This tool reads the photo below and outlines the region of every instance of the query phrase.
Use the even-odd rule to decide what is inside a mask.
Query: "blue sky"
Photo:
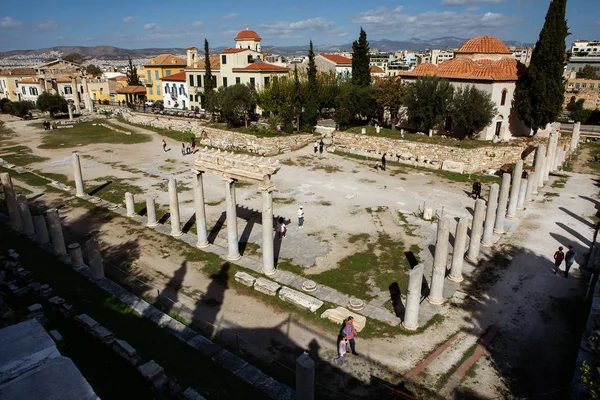
[[[535,43],[542,25],[550,0],[410,0],[401,2],[384,0],[364,1],[324,1],[310,0],[289,2],[280,0],[243,1],[237,0],[205,2],[196,0],[160,1],[148,0],[141,2],[106,0],[96,2],[32,0],[28,1],[3,0],[0,9],[0,51],[19,49],[32,49],[64,45],[111,45],[125,48],[202,46],[204,37],[208,39],[212,47],[233,45],[233,37],[247,25],[261,35],[264,45],[293,45],[306,44],[310,38],[316,44],[345,44],[356,39],[361,25],[366,31],[369,39],[405,40],[414,37],[425,39],[449,36],[466,38],[484,34],[496,36],[504,40],[514,40]],[[600,39],[600,0],[569,0],[567,4],[567,18],[572,35],[567,38],[567,47],[574,39]]]

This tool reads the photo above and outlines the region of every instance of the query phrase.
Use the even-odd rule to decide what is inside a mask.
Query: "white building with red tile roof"
[[[188,96],[188,91],[186,73],[185,71],[177,73],[162,78],[163,92],[163,103],[165,108],[189,109],[190,103]]]
[[[341,55],[335,54],[320,53],[315,56],[315,64],[318,72],[325,73],[334,72],[339,75],[346,75],[351,76],[352,72],[352,59]]]

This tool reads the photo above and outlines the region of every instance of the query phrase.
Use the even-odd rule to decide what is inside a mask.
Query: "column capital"
[[[265,192],[270,193],[276,190],[276,186],[274,185],[261,185],[260,184],[259,189],[261,192]]]
[[[194,175],[200,175],[206,172],[205,170],[201,170],[193,168],[192,170],[191,170]]]

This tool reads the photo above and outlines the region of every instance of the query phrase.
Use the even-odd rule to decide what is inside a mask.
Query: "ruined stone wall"
[[[267,137],[262,137],[205,126],[202,121],[183,118],[161,116],[131,112],[120,108],[117,112],[128,122],[164,129],[189,133],[194,135],[200,145],[209,146],[232,151],[242,151],[263,156],[272,156],[303,147],[315,140],[311,134],[301,134]]]

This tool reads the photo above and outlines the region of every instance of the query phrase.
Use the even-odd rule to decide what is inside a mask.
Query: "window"
[[[580,84],[578,83],[575,84],[575,89],[579,89],[580,88]]]
[[[198,102],[198,95],[195,95],[194,98],[195,102]]]
[[[166,76],[170,76],[171,74],[171,70],[166,70]]]
[[[189,95],[190,102],[194,101],[193,100],[193,95]]]
[[[148,89],[149,92],[147,92],[151,95],[153,95],[153,89],[154,88],[150,87]]]
[[[156,94],[159,95],[161,94],[161,89],[160,91],[161,87],[159,86],[157,86],[156,89]]]
[[[507,91],[505,88],[502,92],[501,96],[501,100],[500,105],[503,106],[504,106],[506,102]]]
[[[241,78],[240,77],[236,77],[236,84],[240,84],[241,82]]]
[[[247,57],[247,61],[248,63],[252,63],[253,61],[252,55],[250,53]]]
[[[197,85],[198,87],[202,87],[202,77],[201,75],[197,75]]]
[[[151,71],[147,71],[147,81],[148,81],[147,83],[151,84],[152,82],[152,80]]]
[[[29,94],[33,96],[37,96],[38,94],[37,88],[33,87],[30,87],[29,90]]]
[[[221,64],[225,65],[226,63],[227,65],[227,60],[226,55],[221,55]]]
[[[182,103],[182,108],[186,108],[186,101],[183,100]]]
[[[65,86],[64,89],[64,93],[67,94],[72,94],[72,87],[70,86]]]
[[[256,78],[252,77],[250,79],[250,85],[251,87],[255,87],[255,79]]]
[[[164,89],[164,93],[167,93],[165,94],[169,93],[169,88],[168,84],[166,84]]]
[[[189,86],[192,87],[194,86],[194,77],[195,76],[191,75],[189,77]]]
[[[589,86],[590,89],[594,89],[595,85],[594,83],[590,83]]]
[[[159,75],[159,71],[157,70],[155,70],[155,80],[159,80],[160,79]]]
[[[269,85],[269,77],[264,77],[264,85],[267,86]]]
[[[227,87],[227,78],[225,77],[222,78],[222,83],[223,87]]]
[[[217,77],[213,75],[212,78],[212,84],[213,88],[217,88]]]
[[[184,89],[183,85],[180,85],[179,90],[179,95],[185,95]]]
[[[581,89],[584,89],[588,86],[587,85],[586,83],[582,83],[581,87],[583,88]]]
[[[20,89],[22,89],[22,94],[26,94],[26,90],[24,86]]]

